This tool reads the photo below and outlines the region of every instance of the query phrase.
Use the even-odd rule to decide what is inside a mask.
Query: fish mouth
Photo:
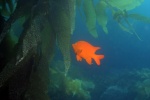
[[[73,50],[75,46],[75,45],[76,44],[72,44]]]

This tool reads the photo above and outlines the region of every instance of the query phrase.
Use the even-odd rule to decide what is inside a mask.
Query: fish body
[[[75,52],[77,61],[82,61],[82,58],[86,60],[86,61],[90,66],[92,63],[92,59],[94,59],[94,60],[98,66],[99,64],[100,66],[100,60],[104,58],[104,55],[101,55],[95,54],[96,51],[100,49],[100,47],[98,47],[94,46],[89,43],[85,41],[79,41],[73,44],[72,45],[74,52]]]

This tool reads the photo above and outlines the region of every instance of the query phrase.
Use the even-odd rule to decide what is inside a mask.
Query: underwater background
[[[55,93],[59,96],[52,100],[66,100],[82,100],[86,99],[91,100],[143,100],[149,100],[150,98],[150,52],[149,54],[150,48],[150,23],[146,23],[142,21],[129,18],[129,21],[135,30],[138,35],[141,39],[140,41],[135,34],[131,34],[127,32],[122,30],[118,25],[118,24],[113,18],[110,10],[106,10],[108,17],[108,22],[107,27],[109,32],[106,35],[101,26],[96,23],[96,29],[98,34],[98,38],[95,38],[90,34],[86,25],[85,15],[83,13],[83,8],[79,9],[76,9],[75,27],[73,35],[71,37],[71,44],[72,44],[80,40],[88,41],[90,43],[95,46],[99,46],[102,48],[95,53],[100,54],[104,54],[105,58],[101,60],[101,65],[97,66],[93,60],[93,65],[88,65],[84,59],[80,62],[77,61],[73,49],[71,49],[71,67],[68,73],[68,77],[72,77],[73,80],[79,80],[83,84],[90,84],[93,86],[89,86],[84,89],[85,95],[80,93],[75,90],[68,96],[63,99],[60,91]],[[145,0],[142,4],[134,9],[128,11],[128,13],[137,13],[145,16],[150,17],[150,13],[147,11],[150,10],[149,4],[150,6],[150,0]],[[54,60],[62,60],[61,58],[62,56],[59,50],[58,50]],[[92,0],[96,3],[100,0]],[[53,94],[49,96],[56,96]],[[87,90],[90,93],[86,93]],[[62,94],[65,95],[67,94]]]
[[[150,0],[29,0],[28,2],[25,0],[1,0],[0,3],[0,100],[150,100],[150,12]],[[94,51],[95,54],[105,56],[96,60],[100,61],[100,66],[95,60],[93,56],[91,64],[87,61],[88,57],[92,55],[92,51],[88,50],[95,47],[100,47],[100,49]],[[85,41],[93,46],[88,46],[85,44],[79,44],[76,48],[72,45],[80,42],[78,41]]]

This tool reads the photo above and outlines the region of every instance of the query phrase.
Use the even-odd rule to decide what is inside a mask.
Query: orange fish
[[[86,62],[90,65],[92,64],[92,60],[93,58],[97,65],[100,65],[100,60],[104,58],[104,55],[99,55],[95,54],[96,51],[100,49],[100,47],[96,47],[85,41],[79,41],[73,44],[72,45],[73,48],[76,55],[77,62],[78,61],[82,61],[82,58],[86,60]]]

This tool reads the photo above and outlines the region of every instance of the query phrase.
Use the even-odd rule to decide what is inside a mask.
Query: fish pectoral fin
[[[76,53],[78,54],[82,52],[83,51],[79,49]]]
[[[92,63],[92,58],[89,57],[85,59],[88,64],[91,65]]]
[[[76,55],[77,62],[78,61],[82,61],[82,58],[78,55]]]

